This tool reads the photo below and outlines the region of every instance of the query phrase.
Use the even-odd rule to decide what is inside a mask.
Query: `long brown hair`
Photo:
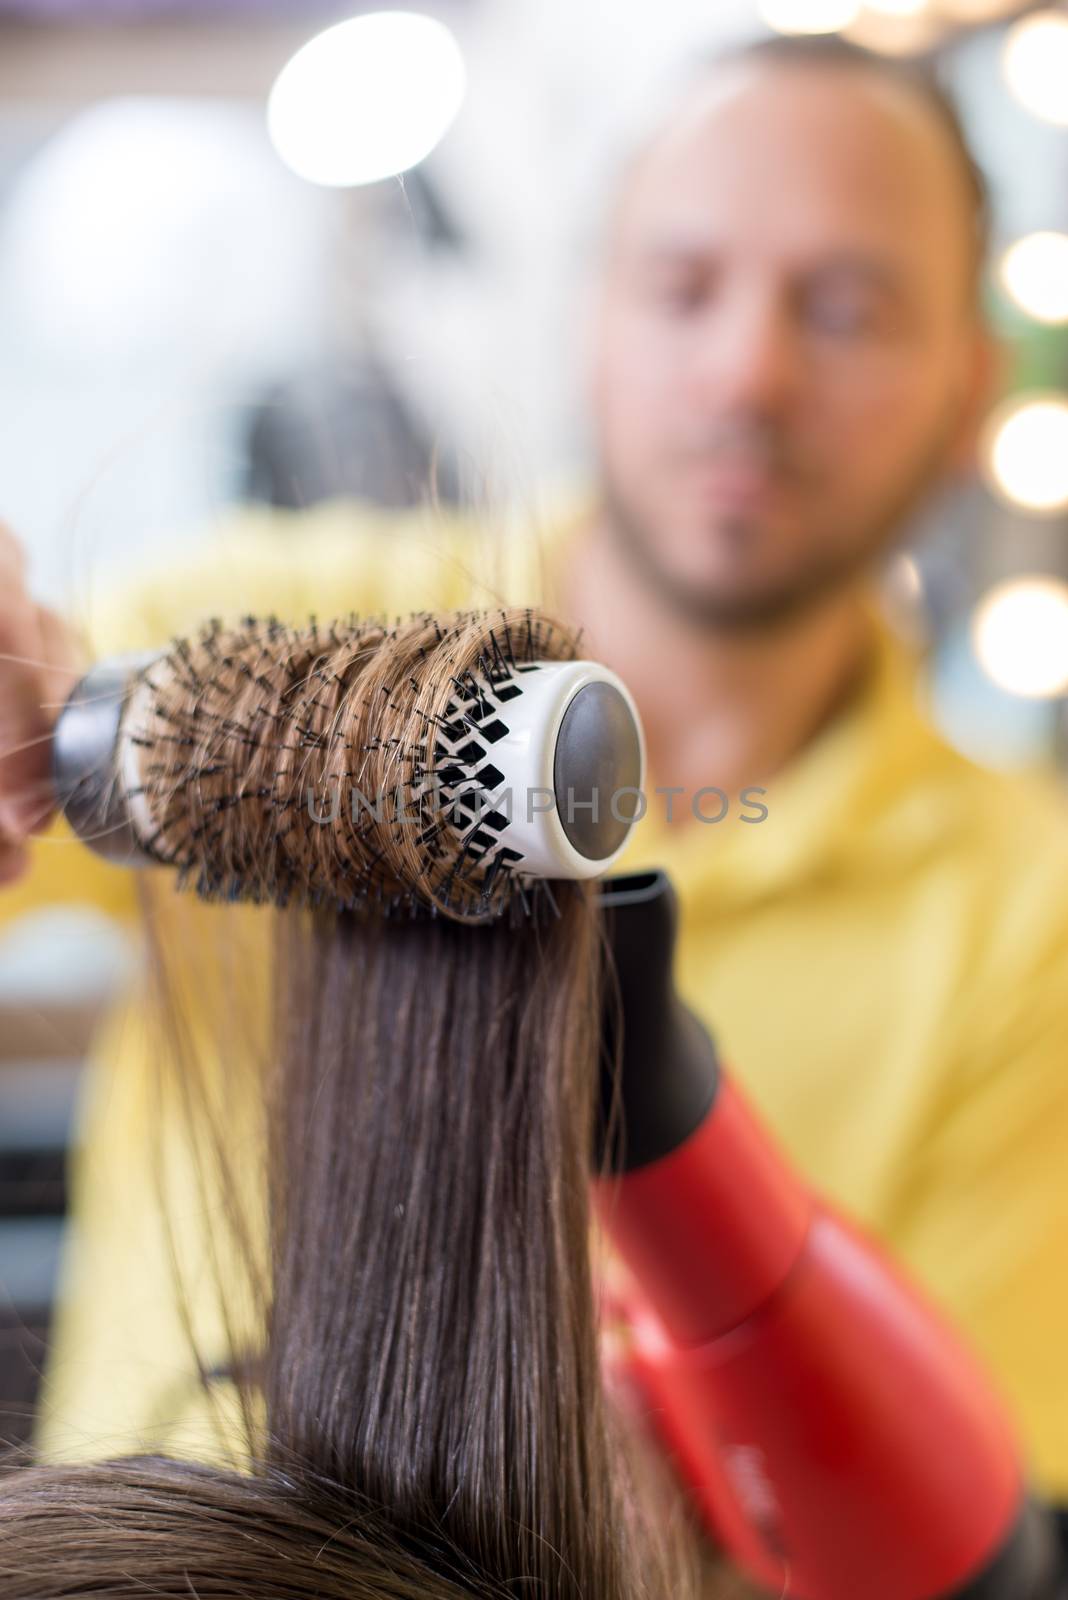
[[[261,1340],[230,1352],[228,1374],[245,1401],[247,1459],[241,1472],[148,1456],[79,1467],[22,1467],[0,1478],[0,1592],[14,1600],[150,1595],[219,1600],[365,1600],[535,1595],[588,1600],[683,1600],[700,1592],[702,1554],[679,1501],[649,1479],[602,1387],[587,1194],[601,1041],[603,954],[595,892],[589,885],[563,884],[532,914],[477,924],[429,912],[387,921],[369,904],[275,912],[274,1009],[250,1125],[221,1124],[218,1105],[182,1086],[191,1132],[224,1172],[230,1225],[247,1230],[250,1283],[264,1265]],[[241,1214],[240,1162],[262,1146],[267,1225]]]

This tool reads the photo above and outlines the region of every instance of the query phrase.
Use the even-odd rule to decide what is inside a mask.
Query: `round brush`
[[[205,898],[307,903],[483,918],[497,915],[533,881],[592,878],[610,869],[625,846],[636,817],[644,774],[644,743],[638,712],[624,684],[604,666],[578,656],[575,635],[537,613],[518,609],[493,613],[418,614],[394,625],[356,619],[289,627],[270,616],[227,628],[218,619],[159,653],[102,660],[76,685],[58,719],[52,741],[56,795],[74,832],[101,854],[122,864],[169,864]]]

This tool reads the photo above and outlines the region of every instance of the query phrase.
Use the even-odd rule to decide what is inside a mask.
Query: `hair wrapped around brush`
[[[359,780],[365,793],[400,782],[419,800],[428,767],[454,764],[457,734],[477,737],[478,719],[456,716],[528,659],[573,656],[577,641],[545,617],[527,612],[289,628],[252,619],[175,643],[150,671],[137,745],[155,852],[205,896],[278,903],[272,1021],[258,1094],[266,1128],[261,1227],[269,1266],[259,1349],[232,1351],[234,1381],[252,1400],[244,1471],[145,1456],[87,1466],[23,1466],[0,1476],[0,1594],[19,1600],[162,1596],[185,1600],[445,1600],[461,1596],[604,1600],[685,1600],[709,1589],[691,1524],[659,1477],[652,1482],[603,1386],[590,1249],[589,1177],[602,1036],[602,936],[592,883],[555,883],[551,916],[501,916],[518,896],[510,872],[471,852],[462,822],[404,830],[342,807],[337,827],[304,826],[303,790]],[[209,1125],[209,1145],[225,1159],[243,1149],[244,1129]],[[213,1121],[210,1106],[190,1112],[190,1139]]]
[[[489,795],[500,776],[491,759],[498,709],[521,692],[522,675],[534,661],[575,659],[579,636],[527,607],[493,613],[465,612],[442,617],[419,613],[395,625],[356,619],[295,627],[249,617],[234,629],[213,620],[192,639],[181,639],[143,671],[131,694],[132,744],[142,752],[129,793],[134,799],[142,849],[192,882],[202,897],[362,908],[386,916],[431,910],[460,918],[492,919],[529,892],[510,869],[517,856],[496,833],[505,818],[473,804],[474,793]]]

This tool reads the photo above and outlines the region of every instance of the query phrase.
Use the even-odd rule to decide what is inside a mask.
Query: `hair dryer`
[[[671,973],[677,906],[663,872],[608,879],[602,900],[619,980],[621,1008],[607,1043],[614,1049],[622,1022],[622,1100],[616,1137],[606,1095],[600,1122],[601,1151],[615,1175],[595,1180],[595,1199],[603,1225],[639,1287],[629,1309],[632,1337],[629,1371],[710,1532],[744,1571],[775,1594],[807,1600],[1045,1600],[1057,1593],[1059,1557],[1051,1519],[1028,1494],[1013,1429],[985,1374],[966,1346],[877,1244],[811,1191],[786,1160],[720,1064],[709,1035],[675,995]]]

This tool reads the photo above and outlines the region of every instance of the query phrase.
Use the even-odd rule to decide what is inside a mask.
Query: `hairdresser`
[[[663,864],[681,895],[680,991],[716,1034],[725,1058],[802,1171],[888,1245],[971,1337],[1015,1410],[1038,1486],[1055,1499],[1068,1497],[1068,904],[1068,824],[1058,797],[1035,782],[985,774],[942,743],[919,709],[911,660],[878,619],[872,589],[912,512],[968,464],[976,425],[990,399],[993,358],[979,303],[987,224],[985,195],[951,108],[931,86],[896,65],[823,41],[767,45],[708,68],[626,171],[607,226],[591,338],[591,405],[600,476],[590,513],[553,532],[545,558],[544,602],[585,627],[587,650],[615,669],[635,693],[649,738],[648,812],[623,865]],[[93,1440],[166,1439],[168,1355],[182,1336],[159,1312],[167,1269],[135,1246],[141,1219],[123,1159],[138,1131],[136,1027],[102,1047],[75,1197],[81,1239],[59,1322],[41,1443],[54,1454],[100,1452]],[[443,530],[440,559],[401,525],[385,531],[361,510],[333,505],[297,517],[244,512],[219,546],[116,597],[112,622],[88,643],[96,651],[153,646],[212,611],[395,611],[468,602],[480,531]],[[129,883],[62,838],[38,750],[81,645],[29,600],[10,536],[0,597],[0,652],[56,665],[47,675],[5,660],[0,669],[0,801],[0,867],[7,915],[57,896],[128,903]]]

